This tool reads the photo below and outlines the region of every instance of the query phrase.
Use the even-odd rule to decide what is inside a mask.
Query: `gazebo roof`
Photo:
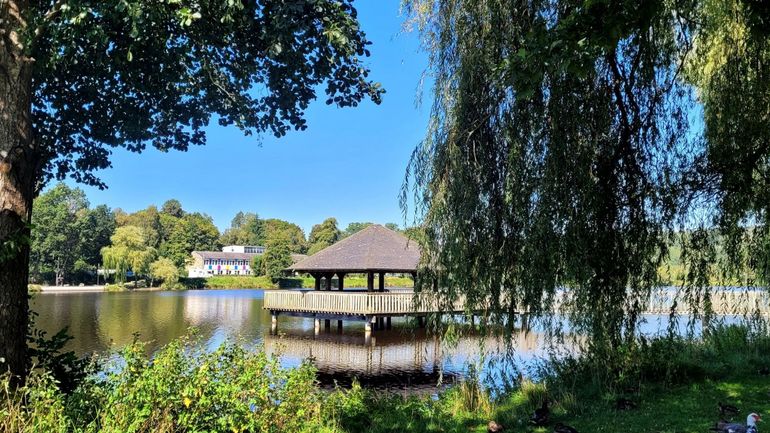
[[[415,272],[420,261],[421,253],[416,242],[399,233],[377,224],[368,227],[292,265],[289,269],[295,271],[313,273],[345,271],[343,272],[353,272],[387,271],[392,272]]]

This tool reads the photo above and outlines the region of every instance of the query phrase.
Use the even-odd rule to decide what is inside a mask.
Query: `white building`
[[[222,252],[243,253],[264,254],[265,250],[265,246],[247,246],[231,245],[230,246],[226,246],[222,248]]]
[[[196,278],[207,277],[214,275],[251,275],[251,261],[253,257],[264,253],[266,247],[260,246],[244,246],[232,245],[223,247],[222,252],[216,251],[193,251],[191,254],[194,262],[188,267],[188,276]]]

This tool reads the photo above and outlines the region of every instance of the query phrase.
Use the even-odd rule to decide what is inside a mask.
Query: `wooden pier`
[[[365,321],[365,331],[368,333],[378,326],[382,327],[389,326],[390,317],[416,316],[421,324],[425,315],[433,313],[461,313],[464,307],[462,301],[455,302],[450,309],[442,309],[427,296],[416,294],[410,291],[392,292],[353,292],[300,290],[265,291],[264,308],[271,313],[273,327],[277,326],[277,321],[280,314],[312,317],[316,319],[316,329],[320,329],[320,321],[325,319],[327,328],[330,320],[338,320],[338,326],[341,326],[341,321]]]
[[[375,317],[392,316],[422,315],[441,312],[445,313],[462,312],[464,307],[461,301],[455,302],[451,311],[441,310],[428,297],[417,295],[411,292],[360,292],[356,293],[302,290],[265,291],[264,305],[265,309],[276,312],[286,312],[334,315],[339,316],[357,316],[362,319],[367,316]]]

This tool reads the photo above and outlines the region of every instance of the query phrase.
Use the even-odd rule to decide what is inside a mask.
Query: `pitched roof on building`
[[[421,255],[420,250],[416,242],[399,233],[380,225],[370,225],[362,230],[340,241],[293,265],[288,269],[301,272],[325,272],[335,271],[358,272],[379,271],[402,272],[413,272],[417,270]]]
[[[259,255],[256,253],[246,253],[232,252],[210,251],[193,251],[192,254],[196,254],[201,256],[201,258],[205,260],[212,259],[216,260],[220,259],[225,260],[250,260],[253,256]]]
[[[306,259],[308,256],[305,254],[291,254],[292,263],[296,264],[297,263],[302,260]]]

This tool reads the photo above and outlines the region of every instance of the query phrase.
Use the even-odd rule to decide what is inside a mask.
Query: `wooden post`
[[[372,319],[374,319],[370,316],[365,316],[365,332],[367,333],[371,333],[372,329]]]
[[[331,291],[332,289],[332,285],[333,273],[329,274],[326,274],[326,289],[327,291]]]
[[[391,329],[392,327],[391,318],[389,315],[386,319],[386,327],[387,329]]]
[[[343,291],[344,287],[344,278],[345,274],[343,273],[338,273],[338,289],[339,291]]]
[[[319,274],[312,274],[312,275],[315,279],[315,290],[320,290],[321,288],[321,279]]]
[[[385,273],[383,272],[379,272],[379,290],[380,292],[384,292],[385,290]]]
[[[367,275],[367,289],[370,293],[374,291],[374,273],[370,271]]]
[[[424,328],[425,326],[425,317],[423,316],[418,316],[417,319],[418,325],[420,328]]]
[[[325,319],[324,322],[324,327],[327,331],[328,330],[330,329],[330,319]]]
[[[337,327],[338,332],[342,332],[343,326],[343,322],[342,320],[338,320]]]
[[[271,334],[275,334],[277,330],[277,319],[278,313],[275,311],[271,311]]]
[[[319,334],[320,330],[320,319],[316,319],[318,318],[314,319],[314,334],[317,335]]]

